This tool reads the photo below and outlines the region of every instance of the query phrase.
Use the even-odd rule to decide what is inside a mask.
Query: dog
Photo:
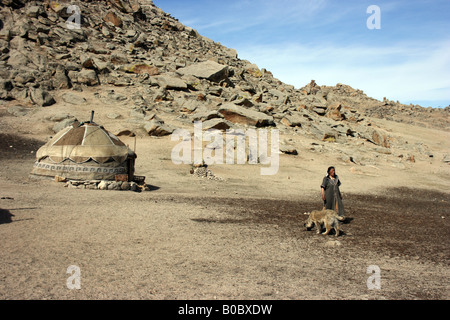
[[[332,228],[333,230],[334,228],[336,237],[339,236],[339,231],[340,223],[346,219],[338,215],[336,211],[327,209],[328,210],[317,211],[313,211],[309,213],[304,214],[309,216],[305,224],[307,230],[311,229],[315,225],[317,229],[317,233],[320,234],[322,231],[322,226],[325,226],[326,231],[321,234],[328,235]]]

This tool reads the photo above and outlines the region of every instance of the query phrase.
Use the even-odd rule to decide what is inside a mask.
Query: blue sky
[[[412,103],[424,106],[444,107],[450,104],[450,0],[411,0],[407,1],[389,0],[234,0],[223,1],[203,0],[153,0],[156,5],[186,25],[195,29],[201,34],[228,47],[236,49],[240,57],[272,72],[276,78],[297,88],[304,86],[313,79],[320,85],[334,85],[342,83],[364,91],[368,95],[381,101],[384,97],[407,104]],[[367,26],[367,21],[373,14],[366,11],[370,5],[377,5],[381,11],[381,29],[370,30]]]

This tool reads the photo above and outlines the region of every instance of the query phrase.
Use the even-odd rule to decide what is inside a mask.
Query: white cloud
[[[412,0],[407,3],[397,0],[380,0],[378,4],[382,12],[382,29],[374,33],[366,29],[367,7],[373,2],[356,0],[343,2],[326,0],[233,0],[225,3],[193,0],[191,6],[181,6],[177,8],[183,23],[197,29],[201,34],[237,50],[239,56],[273,72],[275,77],[286,83],[299,87],[306,85],[312,79],[323,85],[333,85],[343,83],[362,90],[370,96],[381,100],[384,96],[393,100],[405,101],[432,100],[450,101],[450,54],[450,38],[442,32],[449,25],[441,18],[439,8],[443,4],[423,4],[423,0]],[[416,19],[424,13],[422,21]]]
[[[330,44],[307,46],[297,44],[269,46],[254,46],[237,48],[241,58],[254,62],[261,68],[265,68],[272,72],[277,78],[286,83],[299,87],[306,85],[312,78],[320,85],[334,85],[338,83],[343,83],[362,90],[370,96],[379,99],[386,97],[393,100],[407,101],[420,100],[446,100],[450,101],[450,76],[450,55],[450,41],[425,44],[406,43],[388,47],[352,46],[340,46],[336,44]]]
[[[216,3],[213,5],[209,4],[208,10],[199,13],[203,16],[197,20],[195,24],[190,26],[195,27],[198,31],[206,33],[213,33],[217,35],[224,34],[235,34],[238,32],[244,32],[249,29],[254,27],[258,27],[262,30],[272,29],[277,27],[295,24],[308,23],[315,24],[332,23],[332,17],[339,17],[339,11],[332,14],[328,4],[328,0],[280,0],[276,1],[270,0],[242,0],[240,1],[230,2],[225,5]],[[317,14],[326,9],[328,9],[327,19],[317,19]]]

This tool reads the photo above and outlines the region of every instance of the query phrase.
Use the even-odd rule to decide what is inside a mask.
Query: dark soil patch
[[[344,201],[346,212],[346,220],[341,227],[343,233],[338,239],[347,243],[346,247],[356,250],[377,252],[390,257],[401,256],[414,259],[422,259],[438,263],[448,264],[450,257],[448,242],[450,235],[450,218],[449,214],[450,194],[418,189],[399,188],[388,190],[387,194],[381,196],[352,194],[348,194]],[[235,215],[237,219],[229,218],[223,220],[205,219],[199,219],[193,220],[200,223],[210,223],[257,224],[265,227],[272,226],[279,231],[281,237],[292,237],[303,239],[316,236],[315,231],[307,231],[304,225],[307,218],[303,213],[321,209],[319,202],[308,202],[267,199],[238,199],[216,198],[199,199],[191,198],[189,202],[205,206],[212,207],[229,215]],[[188,200],[182,198],[174,201],[181,202]],[[330,232],[329,239],[334,239]]]
[[[22,137],[18,135],[6,133],[0,133],[0,160],[13,159],[20,159],[24,160],[29,159],[33,159],[37,150],[45,143],[35,139],[33,139]]]

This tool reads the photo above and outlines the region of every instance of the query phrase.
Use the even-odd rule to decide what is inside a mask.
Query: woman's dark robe
[[[336,174],[334,181],[328,175],[324,178],[322,183],[321,188],[325,189],[325,196],[326,200],[325,207],[327,209],[335,210],[339,216],[344,216],[344,206],[342,201],[342,197],[339,189],[341,182]]]

